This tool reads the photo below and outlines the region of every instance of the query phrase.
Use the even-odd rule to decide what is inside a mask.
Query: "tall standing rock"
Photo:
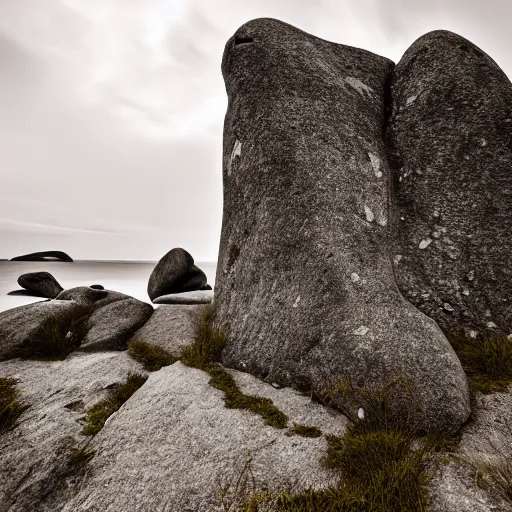
[[[279,383],[305,389],[324,390],[331,387],[337,378],[349,378],[358,386],[381,383],[398,374],[408,379],[416,390],[418,408],[412,419],[421,427],[457,428],[469,415],[468,386],[461,365],[437,325],[405,300],[396,288],[391,260],[388,227],[389,173],[382,136],[385,110],[384,90],[393,68],[393,62],[366,51],[324,41],[274,19],[258,19],[243,25],[227,43],[222,65],[229,101],[224,130],[224,209],[214,303],[218,320],[230,333],[222,362]]]
[[[447,31],[435,31],[422,36],[409,48],[395,68],[392,84],[393,111],[387,132],[392,164],[395,168],[396,220],[398,239],[395,249],[395,273],[398,285],[408,299],[446,330],[499,328],[507,334],[512,332],[512,84],[494,61],[482,51],[464,38]]]

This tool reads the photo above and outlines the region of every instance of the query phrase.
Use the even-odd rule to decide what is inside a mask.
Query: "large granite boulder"
[[[18,279],[18,284],[35,296],[53,299],[64,289],[51,274],[47,272],[34,272],[32,273],[28,273],[21,275]]]
[[[457,331],[462,327],[479,331],[496,327],[508,334],[512,332],[512,141],[512,84],[496,63],[480,49],[462,37],[447,31],[435,31],[422,36],[409,48],[395,68],[392,83],[393,110],[387,131],[387,138],[395,180],[394,186],[396,207],[393,219],[399,235],[394,250],[395,274],[398,286],[407,299],[432,318],[445,330]]]
[[[87,351],[126,350],[128,342],[132,335],[148,321],[154,311],[151,305],[133,298],[128,298],[112,302],[95,309],[88,319],[88,330],[80,346],[80,351]]]
[[[0,361],[17,357],[25,354],[27,344],[31,342],[37,334],[44,322],[53,319],[58,320],[63,319],[77,311],[83,306],[74,301],[47,301],[39,302],[10,309],[0,313]]]
[[[198,290],[207,285],[207,278],[203,271],[194,264],[194,259],[188,252],[181,248],[175,248],[168,252],[158,263],[151,274],[148,284],[148,295],[152,301],[156,298],[163,295]]]
[[[61,251],[43,251],[15,257],[10,259],[13,261],[41,261],[50,262],[54,261],[67,262],[73,262],[73,260],[70,256],[65,253]]]
[[[467,420],[470,411],[467,381],[459,361],[437,324],[404,299],[396,287],[390,255],[391,245],[388,218],[390,174],[382,135],[385,121],[385,89],[393,69],[393,62],[366,51],[321,40],[284,23],[269,19],[258,19],[243,25],[226,44],[222,67],[229,99],[224,130],[224,208],[214,304],[219,322],[229,331],[229,341],[222,358],[225,364],[266,378],[271,382],[320,391],[333,388],[335,380],[350,378],[356,386],[376,385],[398,375],[407,380],[414,391],[418,408],[409,419],[422,428],[456,429]]]

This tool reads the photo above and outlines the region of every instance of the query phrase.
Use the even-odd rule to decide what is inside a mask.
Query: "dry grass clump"
[[[512,340],[502,333],[490,332],[478,335],[474,338],[462,333],[445,333],[454,350],[457,354],[468,377],[471,386],[474,390],[484,393],[488,393],[500,391],[505,391],[512,382]]]
[[[73,449],[70,454],[68,458],[68,466],[76,470],[82,470],[95,455],[95,451],[88,448],[88,444],[81,447]]]
[[[140,362],[144,365],[144,369],[148,371],[159,371],[162,367],[174,364],[178,359],[161,347],[154,345],[141,339],[136,339],[129,343],[128,354],[134,359]]]
[[[89,328],[88,321],[91,311],[90,307],[82,305],[77,305],[76,307],[63,311],[58,312],[47,317],[41,324],[37,330],[33,332],[23,345],[19,351],[19,357],[34,359],[51,360],[63,360],[72,352],[78,348],[85,337]]]
[[[294,423],[293,425],[293,429],[296,434],[305,437],[316,438],[322,436],[322,431],[318,427],[314,426],[310,426]]]
[[[193,344],[184,349],[181,356],[181,362],[189,366],[203,370],[211,376],[210,385],[224,392],[225,407],[235,409],[245,409],[261,416],[267,424],[279,428],[286,428],[288,418],[269,399],[257,396],[245,395],[238,387],[235,380],[228,371],[216,364],[220,359],[222,351],[227,341],[227,336],[216,323],[213,308],[209,305],[204,307],[197,325]]]
[[[103,427],[108,417],[118,410],[146,381],[148,377],[138,374],[129,374],[125,382],[117,387],[110,396],[91,407],[87,412],[85,425],[82,434],[87,435],[96,435]]]
[[[19,391],[16,387],[17,380],[10,378],[0,378],[0,434],[13,429],[16,425],[18,419],[21,415],[28,407],[19,402]]]

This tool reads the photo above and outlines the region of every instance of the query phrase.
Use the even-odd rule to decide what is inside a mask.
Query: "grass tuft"
[[[6,432],[15,428],[18,419],[28,406],[23,405],[18,401],[19,391],[16,387],[17,380],[10,378],[0,378],[0,434]]]
[[[162,367],[174,364],[179,359],[160,347],[147,342],[141,339],[137,339],[129,343],[128,354],[134,359],[140,362],[144,365],[144,369],[148,371],[159,371]]]
[[[245,409],[261,416],[267,424],[277,428],[286,428],[288,418],[274,405],[270,399],[251,395],[245,395],[238,387],[234,378],[223,368],[215,364],[220,360],[222,351],[227,341],[227,336],[215,322],[214,310],[211,305],[206,305],[203,310],[197,326],[193,344],[184,349],[181,356],[181,362],[185,365],[203,370],[211,376],[209,383],[211,386],[224,392],[225,407],[235,409]]]
[[[72,352],[78,348],[85,337],[89,328],[88,321],[91,311],[91,307],[79,305],[72,309],[59,312],[50,316],[43,321],[39,327],[23,344],[19,352],[19,356],[23,358],[50,360],[63,360]]]
[[[87,411],[86,422],[82,434],[87,435],[96,435],[103,427],[107,419],[123,405],[146,381],[148,377],[138,374],[129,374],[125,382],[118,386],[110,396],[94,405]]]
[[[473,338],[464,334],[455,334],[445,333],[454,350],[458,356],[467,375],[471,386],[475,390],[483,393],[504,392],[512,382],[512,341],[504,334],[490,332]]]
[[[73,468],[79,470],[84,468],[87,464],[95,455],[95,451],[90,449],[86,445],[80,448],[76,448],[72,450],[68,458],[68,465]]]
[[[305,437],[316,438],[322,436],[322,431],[318,427],[314,426],[308,426],[295,423],[294,422],[293,427],[294,432],[299,435]]]

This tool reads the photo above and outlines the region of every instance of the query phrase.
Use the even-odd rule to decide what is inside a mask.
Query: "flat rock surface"
[[[73,448],[83,446],[88,438],[80,434],[83,427],[81,420],[87,408],[107,395],[109,389],[124,381],[129,372],[145,373],[140,364],[132,360],[126,353],[112,352],[93,354],[74,354],[63,361],[54,362],[14,360],[2,362],[0,366],[0,377],[17,378],[22,401],[30,406],[22,415],[15,430],[1,436],[0,449],[0,511],[5,512],[26,512],[30,510],[41,512],[53,512],[60,509],[54,505],[55,494],[68,493],[80,478],[74,477],[67,469],[68,456]]]
[[[156,510],[164,512],[178,511],[211,512],[218,509],[219,484],[237,476],[250,451],[253,459],[252,468],[257,486],[267,483],[273,488],[324,487],[331,482],[332,474],[317,462],[326,449],[326,438],[306,438],[290,434],[287,429],[278,429],[265,425],[261,418],[247,411],[224,408],[223,393],[208,385],[209,377],[205,372],[176,363],[150,375],[146,383],[105,426],[90,444],[98,453],[90,463],[88,473],[75,497],[68,501],[62,510],[68,512],[90,511],[115,512],[127,510],[134,512]],[[345,419],[339,414],[337,423],[328,415],[315,413],[310,409],[308,417],[312,423],[325,428],[326,432],[343,433],[345,425]],[[307,406],[307,399],[298,396],[290,389],[277,390],[283,397],[280,403],[285,413],[285,402],[294,417],[303,417],[299,411]]]
[[[196,290],[198,291],[193,291],[173,294],[169,294],[161,296],[152,301],[156,304],[172,304],[183,305],[206,304],[211,303],[213,299],[213,291],[207,290]]]
[[[392,219],[399,235],[394,251],[395,273],[398,285],[408,299],[445,329],[453,331],[462,328],[486,331],[491,321],[506,334],[512,333],[512,312],[510,292],[512,288],[512,217],[511,213],[512,191],[512,85],[506,75],[488,55],[466,39],[448,31],[435,31],[422,36],[407,50],[395,69],[392,82],[393,109],[387,132],[388,145],[395,174],[395,211]]]
[[[197,317],[201,315],[202,305],[159,305],[155,309],[150,319],[139,329],[134,333],[129,343],[135,340],[143,340],[166,350],[176,357],[180,357],[183,347],[190,345],[193,341],[197,322]]]
[[[144,325],[151,317],[154,311],[151,305],[133,298],[129,298],[114,301],[95,310],[88,319],[88,331],[80,346],[80,350],[85,351],[126,350],[128,345],[128,341],[136,331]]]
[[[333,387],[335,379],[349,378],[359,386],[381,384],[392,375],[404,376],[416,390],[418,408],[411,418],[421,427],[457,429],[469,416],[468,384],[459,361],[437,325],[404,299],[396,286],[390,255],[392,245],[388,224],[389,185],[390,175],[383,139],[385,104],[384,90],[393,70],[392,61],[366,51],[324,41],[277,20],[260,19],[244,24],[226,44],[222,68],[229,100],[224,129],[224,157],[223,166],[224,206],[214,305],[219,320],[229,333],[229,342],[223,354],[223,363],[280,384],[321,391]]]

